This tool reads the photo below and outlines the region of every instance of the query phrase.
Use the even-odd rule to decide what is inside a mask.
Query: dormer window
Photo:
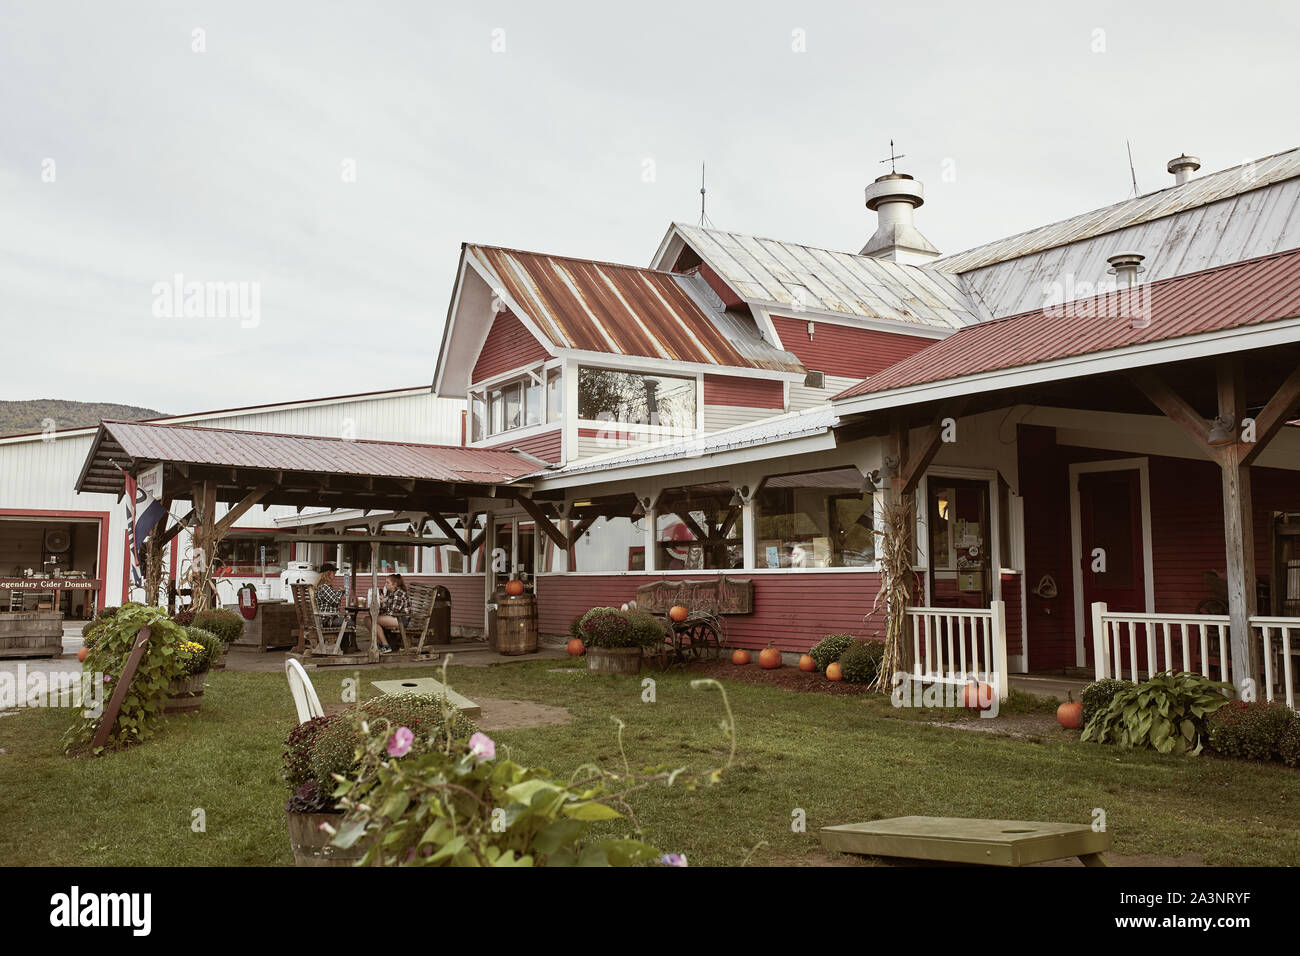
[[[471,441],[475,442],[518,429],[559,421],[562,417],[562,375],[559,367],[548,370],[539,367],[512,379],[471,391],[469,397],[471,416]]]

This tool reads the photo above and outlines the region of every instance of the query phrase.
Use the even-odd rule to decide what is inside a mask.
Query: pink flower
[[[492,760],[495,756],[495,742],[484,734],[480,732],[472,735],[469,740],[469,751],[480,760]]]
[[[407,754],[411,748],[415,734],[408,728],[403,725],[391,736],[387,744],[387,752],[390,757],[401,757]]]
[[[663,856],[660,861],[664,866],[684,867],[688,866],[687,860],[684,854],[669,853]]]

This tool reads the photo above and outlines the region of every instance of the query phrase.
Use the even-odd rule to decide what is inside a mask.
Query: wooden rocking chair
[[[320,613],[315,601],[315,588],[310,585],[299,583],[291,586],[296,611],[303,643],[310,654],[324,656],[337,656],[342,654],[344,641],[348,634],[356,635],[356,628],[347,613],[342,609],[335,615]],[[324,623],[331,618],[337,618],[336,623]]]
[[[413,648],[416,656],[428,655],[431,659],[437,657],[437,653],[424,651],[424,645],[428,635],[438,588],[431,585],[412,584],[408,588],[408,615],[398,618],[401,643],[404,650]]]

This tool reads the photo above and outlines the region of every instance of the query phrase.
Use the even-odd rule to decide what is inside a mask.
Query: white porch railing
[[[1168,670],[1190,671],[1215,680],[1231,683],[1230,618],[1225,615],[1184,614],[1155,614],[1109,611],[1104,602],[1091,605],[1095,678],[1118,677],[1138,682]],[[1250,619],[1252,631],[1261,648],[1264,673],[1264,700],[1280,699],[1296,710],[1296,675],[1300,645],[1300,618],[1255,616]]]
[[[1005,700],[1009,692],[1004,601],[992,601],[989,609],[969,609],[926,607],[908,607],[905,612],[911,622],[913,667],[912,678],[923,682],[965,684],[973,680],[987,683],[995,688],[999,700]]]

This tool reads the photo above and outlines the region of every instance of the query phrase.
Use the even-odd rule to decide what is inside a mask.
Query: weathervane
[[[891,137],[890,146],[891,155],[885,159],[880,160],[879,163],[889,162],[891,165],[891,174],[896,174],[896,168],[895,163],[898,158],[905,158],[905,154],[896,154],[894,142]]]

